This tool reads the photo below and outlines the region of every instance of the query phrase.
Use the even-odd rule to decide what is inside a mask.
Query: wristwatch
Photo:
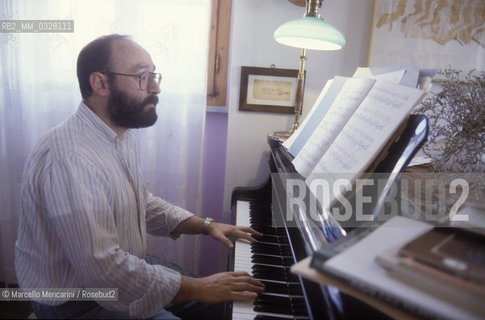
[[[206,218],[205,219],[205,220],[203,224],[202,230],[202,234],[207,235],[208,235],[208,228],[210,223],[214,221],[214,219],[208,217]]]

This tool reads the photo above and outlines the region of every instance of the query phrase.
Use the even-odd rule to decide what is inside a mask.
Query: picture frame
[[[374,0],[374,7],[368,53],[367,66],[372,67],[411,65],[424,69],[442,70],[449,67],[466,73],[471,70],[485,70],[485,34],[481,31],[485,27],[485,23],[477,24],[476,18],[470,20],[469,12],[482,12],[485,8],[485,2],[461,3],[450,2],[445,4],[439,1],[427,0]]]
[[[298,79],[298,70],[294,69],[267,68],[257,67],[241,66],[241,73],[240,91],[239,108],[240,111],[266,112],[271,113],[294,114],[295,110]]]

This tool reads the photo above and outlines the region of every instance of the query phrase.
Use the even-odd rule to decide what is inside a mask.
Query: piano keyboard
[[[237,320],[256,319],[261,320],[268,319],[309,319],[298,277],[290,273],[289,269],[294,262],[285,229],[271,226],[271,205],[266,201],[244,201],[238,200],[236,210],[236,225],[243,226],[251,226],[265,235],[259,238],[257,243],[252,244],[248,242],[239,240],[235,244],[235,250],[234,271],[246,271],[265,284],[265,292],[261,293],[254,302],[245,302],[237,301],[233,302],[232,319]]]

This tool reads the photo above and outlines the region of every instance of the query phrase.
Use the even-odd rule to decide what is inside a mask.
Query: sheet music
[[[325,117],[321,120],[313,134],[309,137],[301,150],[293,160],[293,164],[298,172],[305,177],[311,172],[317,163],[333,142],[366,95],[372,87],[376,80],[368,78],[348,78],[343,84],[342,88],[336,97]]]
[[[335,78],[328,81],[309,112],[300,126],[283,144],[283,145],[293,157],[296,157],[315,130],[331,106],[337,95],[341,90],[345,82],[349,78],[336,76]],[[415,72],[411,67],[376,67],[368,68],[358,67],[354,73],[353,78],[371,78],[377,80],[386,80],[403,84],[404,80],[416,82],[417,78]]]
[[[324,97],[331,86],[334,80],[335,79],[332,79],[327,81],[319,96],[317,98],[311,109],[303,121],[295,132],[285,141],[284,141],[282,145],[288,150],[291,148],[296,140],[302,138],[299,138],[301,133],[308,123],[310,119],[314,118],[316,110],[319,109],[319,106],[323,98]]]
[[[373,67],[366,68],[362,67],[358,67],[354,73],[353,77],[370,77],[379,80],[386,80],[398,83],[402,85],[414,88],[418,87],[418,80],[420,71],[418,67],[411,65],[405,66],[395,66]]]
[[[369,78],[375,79],[378,80],[385,80],[393,82],[398,83],[402,80],[404,75],[406,72],[406,70],[400,70],[396,71],[382,74],[372,75],[366,76]]]
[[[322,92],[316,101],[312,109],[311,114],[308,114],[301,126],[290,139],[295,135],[295,139],[292,141],[291,146],[287,147],[290,154],[295,158],[316,129],[318,125],[325,116],[333,102],[342,88],[345,82],[349,78],[339,77],[338,76],[333,79],[328,81]]]
[[[312,171],[311,174],[330,173],[349,173],[354,179],[362,173],[374,160],[407,115],[424,95],[422,90],[406,87],[387,81],[376,81],[374,85],[355,112]],[[330,206],[336,196],[332,195],[326,207]]]

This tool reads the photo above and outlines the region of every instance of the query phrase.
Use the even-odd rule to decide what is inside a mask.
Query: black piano
[[[269,137],[268,142],[271,149],[269,164],[271,174],[266,183],[256,188],[238,187],[233,191],[231,204],[232,210],[232,223],[251,226],[265,235],[254,244],[237,241],[235,247],[234,254],[229,260],[229,270],[246,271],[265,284],[266,290],[253,302],[235,302],[227,304],[226,317],[232,319],[352,319],[364,316],[376,319],[387,319],[387,316],[374,308],[340,292],[336,288],[312,282],[290,272],[290,266],[311,255],[321,247],[343,237],[353,230],[345,228],[329,216],[323,215],[320,207],[316,207],[318,219],[306,219],[307,212],[303,212],[296,207],[286,209],[285,188],[287,179],[295,178],[304,179],[297,173],[292,164],[292,157],[277,139]],[[421,115],[411,115],[398,139],[387,149],[387,154],[375,170],[377,172],[402,173],[414,155],[424,142],[427,134],[427,118]],[[378,212],[386,195],[387,184],[382,195],[370,210]],[[398,179],[399,175],[392,175],[393,179]],[[288,215],[292,215],[293,219],[288,219]]]

